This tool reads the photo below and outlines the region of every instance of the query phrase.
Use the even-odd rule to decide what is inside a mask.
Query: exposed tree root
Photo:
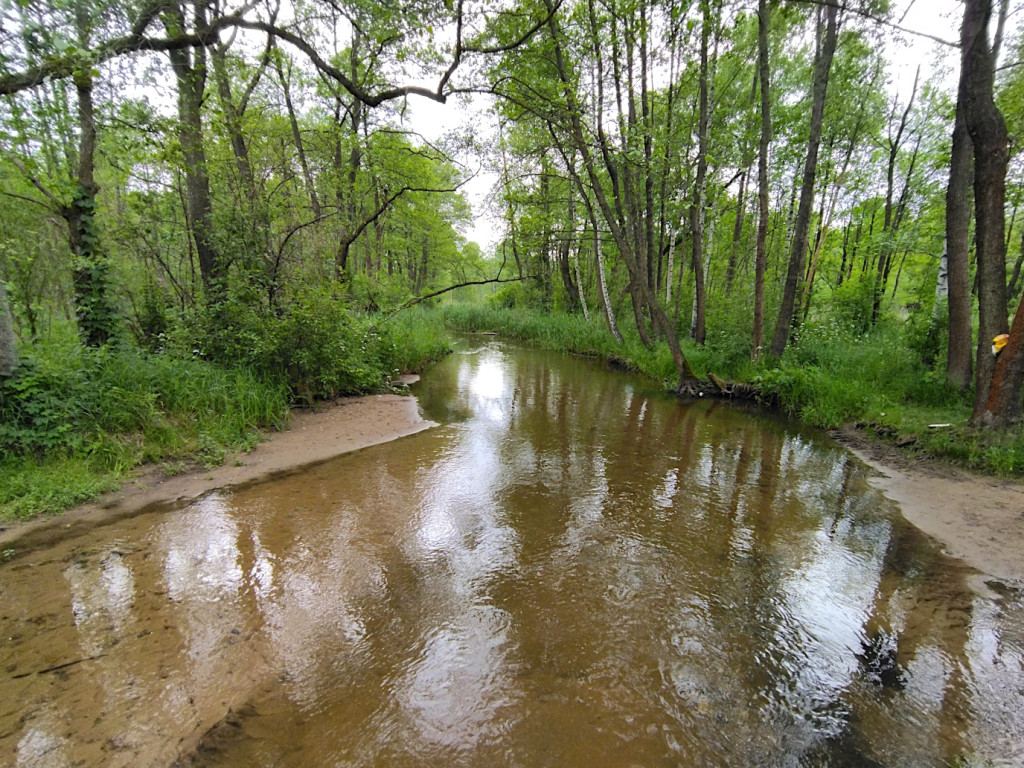
[[[709,371],[708,380],[690,379],[682,383],[675,391],[680,397],[694,399],[705,398],[728,399],[759,402],[765,404],[774,404],[774,398],[765,394],[757,387],[749,384],[723,381],[713,373]]]

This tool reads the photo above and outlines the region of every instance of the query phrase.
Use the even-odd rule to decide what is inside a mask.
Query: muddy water
[[[443,426],[245,489],[209,495],[179,510],[156,510],[98,528],[45,550],[17,553],[0,571],[0,765],[31,766],[725,766],[922,766],[1023,763],[1024,754],[1024,606],[1018,591],[974,578],[908,525],[866,481],[864,466],[834,443],[787,423],[717,404],[681,405],[646,384],[588,362],[494,343],[468,345],[427,374],[416,391],[425,412]]]

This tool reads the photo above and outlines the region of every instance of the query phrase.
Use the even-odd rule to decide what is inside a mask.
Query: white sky
[[[921,64],[921,83],[927,82],[940,69],[946,70],[942,80],[944,87],[952,91],[955,87],[958,70],[958,60],[953,49],[918,35],[903,34],[889,28],[884,33],[887,39],[888,57],[891,63],[889,89],[904,98],[909,93],[917,66]],[[448,131],[472,130],[479,142],[486,143],[494,134],[494,124],[482,102],[470,107],[455,103],[441,105],[422,98],[414,98],[410,100],[408,121],[416,130],[433,139],[439,138]],[[961,0],[894,0],[894,18],[902,27],[953,42],[958,42],[962,8]],[[487,254],[502,236],[503,226],[499,216],[487,212],[486,200],[497,180],[497,175],[482,170],[463,190],[472,207],[474,219],[466,237],[477,242]],[[1005,36],[1008,41],[1024,19],[1024,4],[1012,3]]]

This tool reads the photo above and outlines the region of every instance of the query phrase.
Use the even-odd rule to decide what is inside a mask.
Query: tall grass
[[[200,361],[152,354],[127,345],[87,350],[72,340],[37,344],[15,375],[0,386],[0,516],[9,517],[59,510],[109,489],[130,469],[142,463],[194,458],[207,465],[221,462],[225,451],[250,448],[259,439],[259,430],[281,426],[287,421],[287,390],[244,369],[230,370]]]
[[[448,353],[451,348],[450,337],[442,317],[436,312],[420,306],[416,306],[393,315],[371,318],[372,323],[386,341],[389,358],[388,365],[396,371],[402,373],[418,373]]]

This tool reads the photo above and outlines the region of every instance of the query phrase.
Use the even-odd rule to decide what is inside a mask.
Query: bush
[[[136,445],[135,451],[161,452],[151,444],[168,439],[168,433],[183,428],[197,435],[205,434],[221,445],[242,445],[252,440],[256,428],[282,425],[287,411],[283,389],[260,379],[247,370],[228,370],[200,361],[153,354],[127,345],[85,348],[72,341],[36,347],[34,356],[25,358],[14,376],[0,383],[0,458],[25,456],[112,455],[111,437],[124,438]]]
[[[236,289],[218,305],[197,307],[180,318],[168,337],[170,346],[180,354],[188,354],[235,368],[243,368],[287,388],[292,399],[306,404],[343,395],[380,391],[400,372],[397,360],[408,362],[410,355],[398,352],[402,340],[376,329],[373,318],[356,314],[348,308],[349,299],[337,284],[303,286],[289,295],[275,311],[261,309],[255,297],[247,295],[245,286]]]

